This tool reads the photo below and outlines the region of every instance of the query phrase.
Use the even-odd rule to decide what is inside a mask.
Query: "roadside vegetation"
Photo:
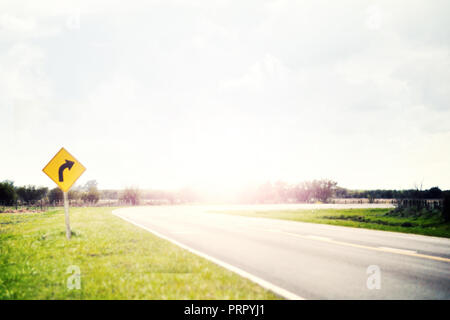
[[[292,183],[288,183],[281,181],[264,183],[260,185],[249,186],[232,195],[226,196],[225,200],[232,203],[247,204],[307,203],[394,203],[405,200],[442,201],[444,195],[450,191],[443,191],[436,186],[424,191],[421,187],[405,190],[352,190],[338,186],[337,182],[327,179],[322,179]],[[85,184],[73,186],[68,193],[68,198],[71,206],[100,206],[161,205],[210,203],[218,200],[223,201],[222,197],[216,198],[212,195],[187,187],[176,190],[160,190],[154,189],[142,190],[135,186],[118,190],[110,189],[99,189],[97,180],[89,180]],[[15,186],[12,181],[6,180],[0,183],[0,213],[2,206],[26,207],[33,206],[45,207],[62,205],[63,195],[62,191],[58,188],[49,189],[45,187],[37,187],[32,185],[22,186]]]
[[[442,211],[433,209],[434,210],[423,209],[419,210],[409,207],[407,208],[385,209],[378,208],[370,209],[305,209],[293,210],[271,211],[233,211],[219,212],[223,213],[253,217],[258,217],[316,223],[361,228],[410,233],[450,238],[450,222],[446,220]]]
[[[71,208],[70,215],[72,229],[72,240],[66,240],[64,230],[64,212],[61,207],[42,212],[0,213],[0,299],[279,299],[274,294],[243,278],[210,262],[153,235],[112,215],[113,208]],[[81,288],[76,290],[76,274],[79,267]],[[73,289],[68,288],[68,280]]]

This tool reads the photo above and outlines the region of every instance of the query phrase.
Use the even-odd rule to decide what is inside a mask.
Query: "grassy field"
[[[444,223],[439,214],[425,214],[414,216],[403,217],[399,214],[395,214],[389,213],[391,209],[378,209],[307,209],[276,211],[228,211],[220,213],[232,214],[253,217],[259,217],[288,220],[314,223],[338,225],[343,226],[391,231],[420,234],[425,235],[450,238],[450,223]]]
[[[0,299],[278,299],[278,297],[255,284],[202,258],[196,256],[110,214],[113,208],[71,208],[72,241],[65,240],[64,214],[61,208],[41,213],[0,213]],[[73,283],[75,268],[80,270],[81,288],[69,290],[67,283]]]

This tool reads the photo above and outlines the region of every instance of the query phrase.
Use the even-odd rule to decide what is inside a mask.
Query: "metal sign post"
[[[69,217],[69,205],[68,196],[68,192],[63,192],[64,198],[65,219],[66,229],[66,236],[69,241],[71,238],[70,220]]]

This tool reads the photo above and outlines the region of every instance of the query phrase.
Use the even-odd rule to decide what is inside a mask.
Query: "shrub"
[[[28,185],[30,186],[25,186],[17,188],[16,189],[17,194],[21,201],[28,203],[35,201],[37,201],[43,199],[46,195],[48,191],[48,188],[44,187],[37,188],[32,185]]]
[[[48,195],[49,201],[54,204],[63,200],[63,193],[60,188],[55,187],[57,188],[51,189]]]
[[[120,196],[120,200],[126,203],[129,203],[133,205],[137,205],[140,203],[140,199],[141,195],[139,189],[137,188],[126,188],[122,193]]]
[[[99,200],[100,194],[96,189],[92,189],[87,192],[86,192],[81,195],[81,199],[85,202],[92,203],[97,203]]]
[[[448,222],[450,221],[450,193],[449,191],[444,193],[443,202],[443,208],[442,215],[445,221]]]
[[[17,199],[17,195],[12,181],[7,181],[7,180],[0,183],[0,204],[7,205],[5,206],[10,206],[15,204]]]

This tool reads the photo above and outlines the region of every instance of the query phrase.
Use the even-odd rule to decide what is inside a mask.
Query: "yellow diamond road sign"
[[[78,178],[80,177],[82,173],[86,170],[85,167],[68,152],[63,148],[50,160],[43,170],[43,172],[49,176],[60,188],[63,192],[67,192]]]

